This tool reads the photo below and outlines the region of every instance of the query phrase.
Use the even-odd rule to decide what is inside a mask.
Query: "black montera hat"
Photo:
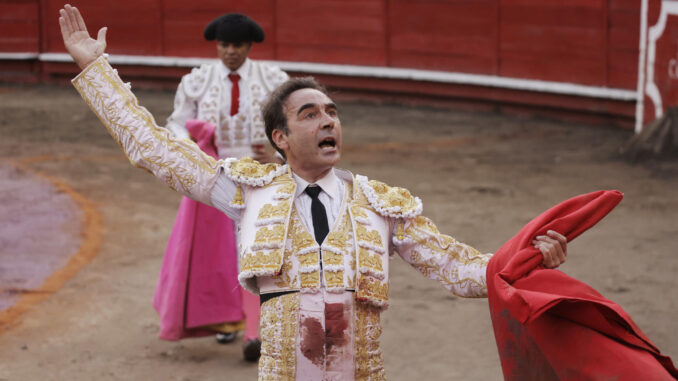
[[[263,29],[252,19],[245,15],[237,13],[228,13],[217,18],[208,24],[204,31],[204,36],[206,40],[211,41],[217,39],[218,41],[239,43],[237,42],[263,42],[265,35]]]

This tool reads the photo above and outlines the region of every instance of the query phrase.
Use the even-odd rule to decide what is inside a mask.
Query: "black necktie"
[[[323,242],[329,231],[328,221],[325,208],[322,203],[318,198],[321,189],[318,185],[313,187],[309,186],[304,190],[312,199],[311,208],[315,237],[316,240],[319,245]]]

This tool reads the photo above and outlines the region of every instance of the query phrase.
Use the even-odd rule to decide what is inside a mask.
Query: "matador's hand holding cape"
[[[531,245],[532,238],[551,229],[563,233],[569,242],[594,225],[615,207],[623,199],[619,191],[599,191],[573,198],[555,206],[534,219],[494,254],[487,268],[487,280],[490,311],[505,380],[577,380],[672,380],[678,378],[678,373],[670,358],[662,355],[619,305],[605,298],[589,286],[559,271],[538,267],[542,259],[540,252]]]

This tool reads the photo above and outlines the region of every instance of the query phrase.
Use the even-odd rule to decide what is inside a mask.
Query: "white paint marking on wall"
[[[648,0],[641,0],[640,25],[639,52],[638,74],[636,110],[635,133],[640,133],[643,127],[644,107],[644,93],[643,89],[645,78],[645,60],[647,36],[648,12]]]
[[[12,52],[4,53],[0,52],[0,60],[25,60],[38,59],[39,57],[39,53],[21,53],[23,52],[15,53],[10,53]]]
[[[661,2],[661,9],[659,18],[657,23],[649,29],[648,44],[647,73],[645,88],[645,92],[652,101],[655,108],[655,118],[660,118],[663,114],[663,102],[658,87],[654,81],[654,77],[656,58],[656,42],[663,34],[666,26],[668,15],[678,15],[678,1],[671,1],[665,0]]]
[[[369,66],[347,65],[281,61],[267,61],[287,71],[331,75],[406,80],[480,86],[577,96],[625,101],[633,101],[637,99],[637,92],[630,90],[550,81],[546,81],[441,71]],[[206,63],[214,62],[215,59],[201,58],[121,55],[110,55],[109,60],[112,64],[162,66],[167,67],[194,67]],[[39,55],[39,60],[47,62],[72,62],[71,57],[65,53],[44,53]]]

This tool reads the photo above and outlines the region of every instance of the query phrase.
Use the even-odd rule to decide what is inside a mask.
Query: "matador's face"
[[[336,105],[329,97],[320,91],[308,87],[294,92],[289,96],[284,104],[283,109],[287,120],[288,134],[280,134],[276,143],[285,153],[287,160],[293,171],[300,171],[316,173],[321,173],[335,166],[341,159],[342,129]]]

